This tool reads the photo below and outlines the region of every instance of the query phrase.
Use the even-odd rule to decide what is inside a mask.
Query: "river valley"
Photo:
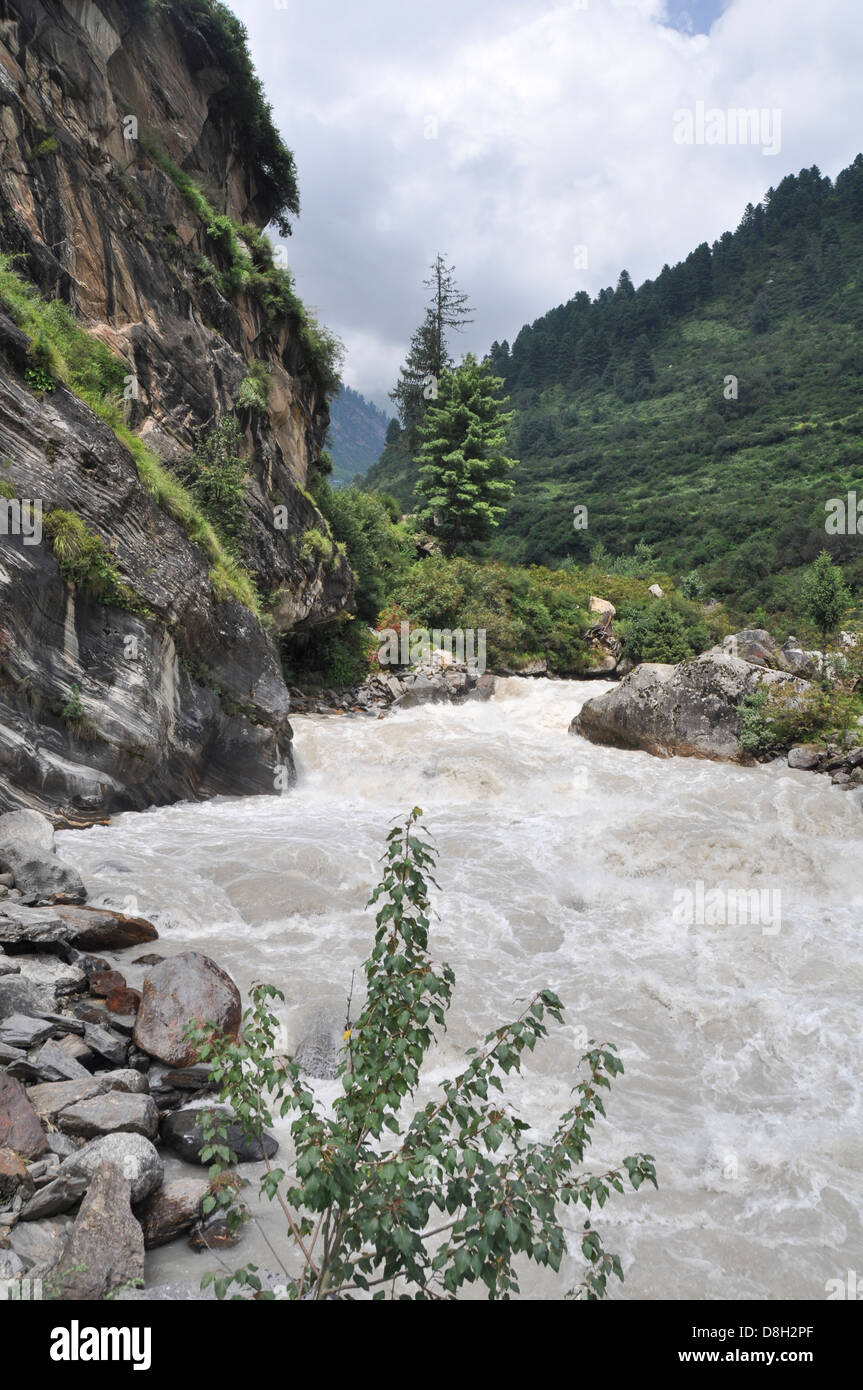
[[[778,765],[751,767],[616,751],[568,735],[568,724],[585,699],[611,687],[603,683],[503,679],[492,701],[407,709],[385,719],[302,716],[293,719],[299,783],[283,796],[224,799],[117,816],[109,826],[58,834],[59,853],[82,872],[91,900],[144,915],[158,925],[162,955],[193,949],[213,956],[245,991],[255,978],[274,982],[285,992],[285,1041],[290,1050],[321,1014],[337,1025],[371,939],[372,917],[364,910],[389,825],[418,804],[440,851],[431,952],[452,964],[458,981],[448,1031],[431,1057],[427,1087],[454,1070],[464,1049],[519,1010],[519,1002],[540,986],[552,987],[566,1004],[566,1028],[553,1030],[510,1091],[537,1132],[548,1132],[567,1101],[586,1038],[616,1042],[627,1070],[607,1097],[608,1122],[598,1127],[589,1162],[598,1169],[641,1149],[655,1157],[660,1187],[614,1198],[597,1217],[607,1248],[621,1253],[627,1283],[611,1287],[611,1298],[824,1299],[826,1282],[863,1265],[863,1118],[860,1104],[863,888],[862,817],[856,802],[819,778]],[[768,890],[782,899],[776,924],[680,923],[674,895],[702,889]],[[178,1242],[148,1255],[147,1283],[194,1278],[214,1263]],[[525,1269],[522,1297],[561,1297],[581,1266],[580,1254],[558,1277]],[[227,1266],[274,1262],[254,1224],[237,1249],[220,1252]],[[271,1236],[279,1225],[268,1207],[262,1218]],[[579,1218],[572,1217],[572,1250],[578,1253]],[[336,1083],[315,1083],[325,1098]],[[275,1126],[286,1150],[288,1127]]]

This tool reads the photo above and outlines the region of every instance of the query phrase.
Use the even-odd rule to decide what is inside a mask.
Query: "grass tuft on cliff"
[[[260,605],[253,579],[218,535],[189,491],[166,469],[156,455],[124,422],[120,403],[126,374],[126,365],[80,326],[68,306],[59,300],[45,300],[14,267],[15,256],[0,253],[0,300],[18,326],[31,337],[34,367],[61,382],[98,414],[132,455],[141,481],[156,502],[180,524],[190,539],[204,551],[211,563],[211,576],[217,599],[230,595],[259,615]]]
[[[44,518],[44,530],[63,577],[68,582],[83,590],[105,605],[118,607],[143,617],[152,616],[152,612],[137,593],[119,574],[111,549],[101,537],[92,532],[78,514],[64,509],[54,509]]]

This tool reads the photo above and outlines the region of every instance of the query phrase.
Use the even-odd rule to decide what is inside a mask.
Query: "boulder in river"
[[[145,1248],[150,1249],[165,1245],[192,1227],[201,1217],[203,1200],[210,1190],[209,1180],[202,1178],[182,1178],[166,1182],[135,1209],[135,1215],[142,1227]]]
[[[145,919],[120,913],[103,907],[58,907],[57,914],[68,927],[70,941],[76,948],[87,951],[120,950],[158,939],[158,932],[154,925]]]
[[[135,1045],[152,1056],[175,1067],[189,1065],[197,1061],[197,1050],[185,1038],[186,1027],[193,1021],[212,1023],[219,1033],[237,1036],[241,1017],[240,993],[228,974],[211,959],[197,952],[187,952],[167,959],[152,969],[145,979],[133,1035]]]
[[[610,692],[586,702],[569,729],[596,743],[624,749],[640,749],[656,755],[683,755],[731,761],[746,761],[739,747],[742,699],[760,689],[778,687],[793,697],[805,695],[808,683],[785,672],[764,668],[715,647],[698,657],[676,665],[641,663]]]
[[[188,1162],[201,1163],[200,1152],[205,1144],[202,1121],[204,1112],[200,1109],[184,1109],[172,1112],[162,1120],[161,1137],[166,1147]],[[226,1143],[239,1161],[259,1161],[265,1157],[272,1158],[278,1150],[278,1143],[273,1135],[263,1130],[262,1142],[247,1138],[240,1121],[228,1117],[228,1112],[216,1107],[216,1111],[228,1119]]]
[[[25,897],[31,897],[35,903],[82,903],[86,897],[84,885],[77,871],[64,863],[57,857],[54,842],[54,831],[50,821],[38,812],[31,810],[17,810],[0,815],[0,870],[12,872],[16,886]]]
[[[109,1162],[102,1162],[97,1170],[82,1204],[59,1266],[63,1300],[99,1300],[119,1287],[144,1277],[144,1241],[141,1226],[132,1214],[130,1203],[130,1183],[117,1166]]]

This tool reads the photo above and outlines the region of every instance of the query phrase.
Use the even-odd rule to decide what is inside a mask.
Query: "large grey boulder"
[[[112,1090],[81,1101],[66,1108],[58,1116],[58,1127],[62,1132],[87,1139],[122,1131],[141,1134],[151,1139],[158,1133],[159,1113],[154,1102],[149,1095],[130,1093],[118,1090]]]
[[[187,952],[165,960],[151,970],[145,979],[133,1035],[134,1044],[145,1052],[172,1066],[187,1066],[197,1061],[197,1051],[185,1038],[186,1027],[193,1021],[211,1022],[219,1033],[237,1036],[241,1016],[241,999],[238,989],[228,974],[211,959],[197,952]]]
[[[61,1163],[59,1177],[81,1177],[89,1182],[105,1160],[114,1164],[132,1185],[132,1201],[141,1201],[161,1185],[164,1175],[164,1167],[161,1157],[150,1140],[139,1134],[125,1132],[112,1134],[92,1140]]]
[[[750,662],[716,647],[696,658],[676,665],[645,663],[637,667],[612,691],[586,702],[569,729],[596,743],[619,748],[643,750],[656,755],[683,755],[730,761],[747,761],[739,747],[742,700],[762,688],[778,688],[793,698],[805,695],[808,683],[788,673]]]
[[[33,896],[36,902],[82,903],[87,896],[82,879],[76,870],[65,864],[57,857],[54,845],[54,831],[50,821],[44,816],[33,810],[19,810],[0,815],[0,870],[13,873],[16,887],[26,896]]]
[[[98,1300],[123,1285],[144,1278],[144,1241],[141,1227],[132,1214],[130,1202],[130,1182],[114,1164],[106,1161],[99,1166],[84,1200],[60,1262],[58,1271],[64,1300]]]

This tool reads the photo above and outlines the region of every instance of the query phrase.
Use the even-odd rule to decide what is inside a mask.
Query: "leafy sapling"
[[[583,1282],[565,1296],[603,1298],[610,1277],[624,1278],[619,1256],[607,1253],[588,1216],[628,1182],[636,1191],[645,1180],[657,1185],[653,1158],[643,1152],[598,1175],[581,1170],[597,1117],[605,1115],[602,1093],[624,1069],[613,1046],[590,1043],[582,1059],[586,1074],[574,1086],[573,1101],[548,1140],[527,1140],[528,1125],[505,1098],[505,1080],[547,1034],[547,1020],[563,1023],[563,1005],[551,990],[537,991],[514,1022],[500,1026],[467,1053],[463,1068],[418,1110],[411,1105],[420,1085],[422,1067],[450,1008],[455,978],[449,965],[436,965],[428,951],[435,849],[419,823],[422,812],[416,807],[388,836],[383,875],[368,904],[377,908],[374,944],[364,966],[365,1002],[352,1026],[338,1074],[340,1093],[329,1109],[319,1100],[292,1060],[275,1056],[277,1025],[271,1002],[284,996],[271,984],[254,984],[240,1040],[219,1036],[212,1025],[194,1025],[189,1032],[202,1060],[212,1062],[212,1079],[250,1137],[259,1137],[274,1115],[290,1116],[294,1158],[288,1171],[268,1165],[261,1182],[262,1194],[280,1206],[286,1225],[286,1250],[280,1258],[289,1298],[455,1299],[466,1285],[482,1284],[491,1300],[518,1295],[520,1256],[558,1272],[569,1250],[563,1217],[583,1206],[588,1217],[579,1240],[586,1267]],[[219,1296],[273,1298],[253,1265],[227,1276],[206,1275]],[[225,1140],[225,1113],[213,1112],[204,1156],[215,1159],[213,1177],[233,1158]]]

